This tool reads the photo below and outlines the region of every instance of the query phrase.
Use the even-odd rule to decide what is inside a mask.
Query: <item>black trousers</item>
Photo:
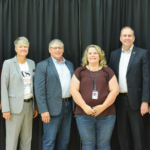
[[[122,150],[128,150],[132,149],[133,150],[131,147],[134,146],[134,150],[143,150],[147,150],[146,145],[146,141],[144,125],[144,120],[140,112],[140,108],[139,110],[133,110],[130,106],[129,102],[128,97],[120,94],[119,95],[117,98],[116,102],[117,120],[117,129],[119,142],[120,148]]]

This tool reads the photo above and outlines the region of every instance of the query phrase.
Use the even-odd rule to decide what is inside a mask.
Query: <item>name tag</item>
[[[98,99],[98,91],[94,90],[93,89],[92,95],[92,99]]]

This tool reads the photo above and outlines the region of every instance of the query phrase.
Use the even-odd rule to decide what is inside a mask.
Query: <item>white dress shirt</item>
[[[134,45],[133,44],[127,53],[123,48],[122,48],[120,60],[119,67],[119,87],[120,93],[128,93],[127,83],[126,78],[127,70],[130,58],[133,48]]]
[[[60,81],[62,90],[62,98],[66,98],[71,97],[71,95],[69,91],[71,79],[71,74],[68,68],[65,63],[65,62],[66,61],[64,57],[63,60],[60,64],[55,58],[52,57],[52,59],[56,68],[57,72],[59,76]]]

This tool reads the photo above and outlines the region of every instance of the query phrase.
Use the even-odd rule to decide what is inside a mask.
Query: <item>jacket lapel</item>
[[[32,76],[33,72],[32,67],[30,61],[27,59],[26,59],[29,69],[32,82],[33,84],[33,74]]]
[[[54,64],[52,59],[50,55],[49,59],[49,63],[48,63],[50,67],[53,71],[59,81],[60,81],[58,73],[56,69],[55,64]]]
[[[135,46],[134,46],[130,57],[128,65],[127,72],[128,73],[130,69],[134,59],[137,53],[137,50]]]
[[[16,69],[22,80],[23,82],[23,79],[19,65],[17,60],[16,56],[13,58]]]
[[[119,77],[119,66],[121,54],[121,49],[120,49],[117,54],[116,57],[116,64],[117,74],[116,75],[118,79]]]
[[[74,71],[73,70],[73,69],[69,64],[67,60],[66,59],[66,63],[65,63],[70,72],[72,78],[72,76]]]

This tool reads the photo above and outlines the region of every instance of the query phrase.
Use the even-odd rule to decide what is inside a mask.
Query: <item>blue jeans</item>
[[[60,114],[57,116],[51,116],[50,122],[48,123],[44,123],[43,121],[43,132],[44,130],[43,139],[43,150],[54,150],[54,147],[56,147],[56,150],[67,150],[68,142],[69,144],[70,134],[71,123],[72,113],[72,108],[71,101],[67,101],[69,102],[63,102],[62,106],[62,110]]]
[[[82,150],[111,150],[110,143],[110,141],[113,130],[115,123],[116,115],[101,116],[95,117],[91,115],[84,115],[76,114],[76,119],[77,125],[81,139],[82,145]]]

